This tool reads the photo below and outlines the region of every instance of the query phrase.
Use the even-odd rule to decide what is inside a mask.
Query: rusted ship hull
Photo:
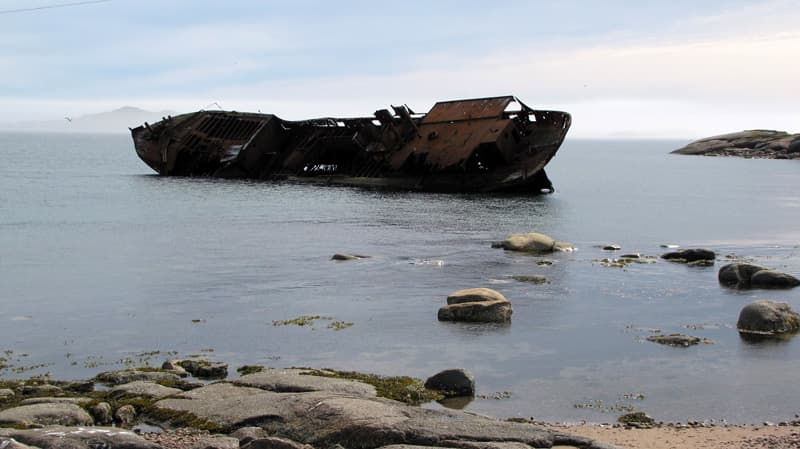
[[[137,154],[144,162],[161,175],[281,180],[433,191],[476,192],[511,191],[540,193],[554,189],[543,168],[558,150],[571,124],[571,116],[566,112],[533,110],[511,96],[439,102],[426,114],[415,114],[406,106],[376,111],[374,117],[352,118],[326,118],[298,121],[287,121],[270,114],[223,111],[202,111],[166,118],[152,125],[147,123],[131,130]]]

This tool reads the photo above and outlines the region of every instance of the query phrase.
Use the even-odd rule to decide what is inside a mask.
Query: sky
[[[190,112],[216,103],[229,110],[270,112],[288,120],[325,116],[367,116],[392,104],[406,104],[419,113],[428,110],[436,101],[512,94],[532,108],[566,110],[574,116],[570,136],[606,138],[690,138],[756,128],[800,132],[800,0],[672,0],[659,2],[547,0],[489,2],[429,1],[110,0],[89,2],[77,0],[0,0],[0,123],[73,117],[132,106],[155,111]]]

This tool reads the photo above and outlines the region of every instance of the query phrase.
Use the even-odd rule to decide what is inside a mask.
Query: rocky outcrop
[[[256,388],[276,392],[302,392],[325,391],[337,393],[368,397],[376,396],[375,387],[364,383],[345,379],[309,375],[310,370],[298,369],[281,369],[265,368],[260,372],[243,376],[231,381],[236,385]]]
[[[800,328],[800,314],[792,310],[787,303],[763,300],[751,303],[747,305],[741,310],[737,324],[737,328],[740,334],[750,334],[770,336],[777,336],[796,333]]]
[[[506,239],[492,244],[492,248],[500,248],[511,251],[526,252],[536,254],[547,254],[559,251],[566,252],[574,251],[575,247],[569,243],[565,242],[558,242],[551,237],[540,233],[529,233],[527,234],[513,234]]]
[[[112,397],[117,398],[129,396],[144,397],[159,399],[177,394],[183,392],[180,389],[167,387],[152,382],[140,381],[135,381],[130,383],[117,386],[111,389],[110,394]]]
[[[501,294],[494,290],[483,288],[472,288],[458,291],[447,297],[447,305],[440,308],[437,315],[439,321],[485,322],[501,323],[510,321],[512,313],[511,303]]]
[[[51,425],[80,426],[94,425],[92,417],[83,409],[75,404],[65,403],[41,403],[15,407],[0,411],[0,424],[22,427],[41,427]]]
[[[714,261],[716,257],[715,251],[703,248],[693,248],[691,249],[686,249],[662,254],[661,258],[674,262],[685,263],[690,263],[702,261]]]
[[[206,379],[221,379],[226,377],[228,373],[228,367],[227,363],[206,360],[184,359],[182,360],[174,360],[173,363],[181,367],[186,371],[197,378]]]
[[[672,151],[673,154],[715,156],[732,156],[748,158],[783,159],[800,159],[800,134],[790,134],[782,131],[764,130],[751,130],[705,138],[691,143],[682,148]]]
[[[127,370],[120,370],[100,373],[94,378],[97,382],[108,385],[118,385],[125,384],[136,381],[147,381],[159,383],[178,384],[182,381],[179,375],[170,372],[153,370],[155,371],[146,370],[129,369]]]
[[[475,379],[473,375],[464,369],[449,369],[440,372],[428,378],[424,384],[425,388],[442,392],[446,397],[455,396],[475,396]]]
[[[757,265],[745,263],[734,263],[723,266],[718,273],[719,284],[737,288],[771,288],[775,289],[788,288],[792,288],[800,285],[800,280],[789,274],[770,269]]]
[[[116,428],[96,427],[85,428],[81,427],[67,427],[55,426],[41,429],[29,430],[0,429],[0,439],[11,438],[24,444],[42,449],[95,449],[102,448],[125,449],[161,449],[157,446],[132,432]]]

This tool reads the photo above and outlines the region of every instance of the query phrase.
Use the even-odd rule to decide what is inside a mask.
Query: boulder
[[[74,404],[66,403],[42,403],[38,404],[24,405],[0,411],[0,424],[10,425],[24,427],[39,427],[51,425],[80,426],[87,426],[95,424],[92,418],[84,409]]]
[[[682,263],[686,263],[704,260],[715,260],[716,256],[715,252],[711,250],[702,248],[693,248],[691,249],[687,249],[666,253],[661,256],[663,259]]]
[[[27,445],[43,449],[98,449],[102,448],[121,449],[161,449],[157,446],[132,432],[116,428],[102,427],[69,427],[53,426],[40,429],[28,430],[20,430],[8,429],[5,433],[10,437]]]
[[[12,438],[0,436],[0,449],[39,449],[19,442]]]
[[[424,384],[425,388],[442,392],[446,396],[474,396],[475,392],[475,380],[473,375],[464,369],[449,369],[440,372],[428,378]]]
[[[163,363],[161,368],[177,375],[181,377],[188,377],[189,373],[179,364],[180,360],[168,360]]]
[[[753,274],[750,280],[750,286],[758,288],[770,288],[774,289],[791,288],[800,285],[800,280],[789,274],[773,270],[761,270]]]
[[[374,386],[353,380],[311,375],[309,374],[310,370],[298,369],[281,369],[265,368],[261,371],[232,380],[232,384],[249,387],[253,387],[274,392],[302,392],[325,391],[356,396],[375,397],[377,393]]]
[[[226,363],[203,360],[186,359],[177,361],[177,364],[183,368],[192,375],[199,378],[212,379],[219,379],[227,377],[228,371],[228,366]]]
[[[506,297],[500,293],[492,289],[484,288],[472,288],[468,289],[463,289],[450,294],[447,298],[447,305],[474,302],[481,302],[508,301]]]
[[[0,400],[12,397],[16,396],[15,395],[14,391],[10,389],[0,389]]]
[[[332,255],[331,260],[342,261],[357,260],[371,257],[369,256],[354,254],[347,254],[337,253],[337,254]]]
[[[116,386],[110,390],[110,394],[113,398],[117,398],[129,396],[154,398],[159,399],[181,393],[183,390],[163,386],[152,382],[142,381],[135,381],[133,382]]]
[[[103,425],[107,425],[112,423],[113,419],[112,408],[110,404],[106,402],[100,402],[90,407],[89,411],[92,415],[96,423]]]
[[[510,321],[512,313],[511,303],[509,301],[497,300],[499,301],[479,302],[471,302],[448,305],[440,308],[437,315],[439,321],[483,322],[501,323]]]
[[[621,250],[621,246],[617,244],[608,244],[602,246],[602,249],[606,251],[616,251]]]
[[[129,426],[135,423],[137,415],[136,409],[130,404],[126,404],[119,407],[114,413],[114,418],[116,422],[123,426]]]
[[[89,398],[77,397],[38,397],[36,398],[29,398],[24,400],[20,402],[20,405],[26,405],[46,403],[67,403],[71,404],[80,405],[88,403],[93,400]]]
[[[718,273],[718,280],[720,284],[733,287],[742,288],[748,288],[751,284],[751,279],[754,274],[759,271],[766,270],[766,268],[758,265],[743,263],[732,263],[721,267]]]
[[[789,334],[797,332],[800,327],[800,314],[792,310],[787,303],[763,300],[751,303],[747,305],[741,310],[737,324],[738,331],[742,334],[775,335]]]
[[[513,234],[503,241],[493,243],[492,247],[513,251],[527,252],[537,254],[545,254],[557,251],[574,251],[575,249],[572,245],[566,242],[558,242],[549,236],[539,233],[529,233],[527,234]]]

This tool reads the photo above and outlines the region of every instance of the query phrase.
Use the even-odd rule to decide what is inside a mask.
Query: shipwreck
[[[136,152],[143,161],[162,176],[203,176],[265,180],[284,180],[330,184],[448,192],[554,192],[544,168],[560,147],[571,124],[571,117],[567,112],[531,109],[513,96],[498,97],[437,102],[426,114],[416,114],[406,105],[377,110],[372,117],[348,118],[321,118],[297,121],[284,120],[272,114],[204,110],[172,117],[131,129]]]

